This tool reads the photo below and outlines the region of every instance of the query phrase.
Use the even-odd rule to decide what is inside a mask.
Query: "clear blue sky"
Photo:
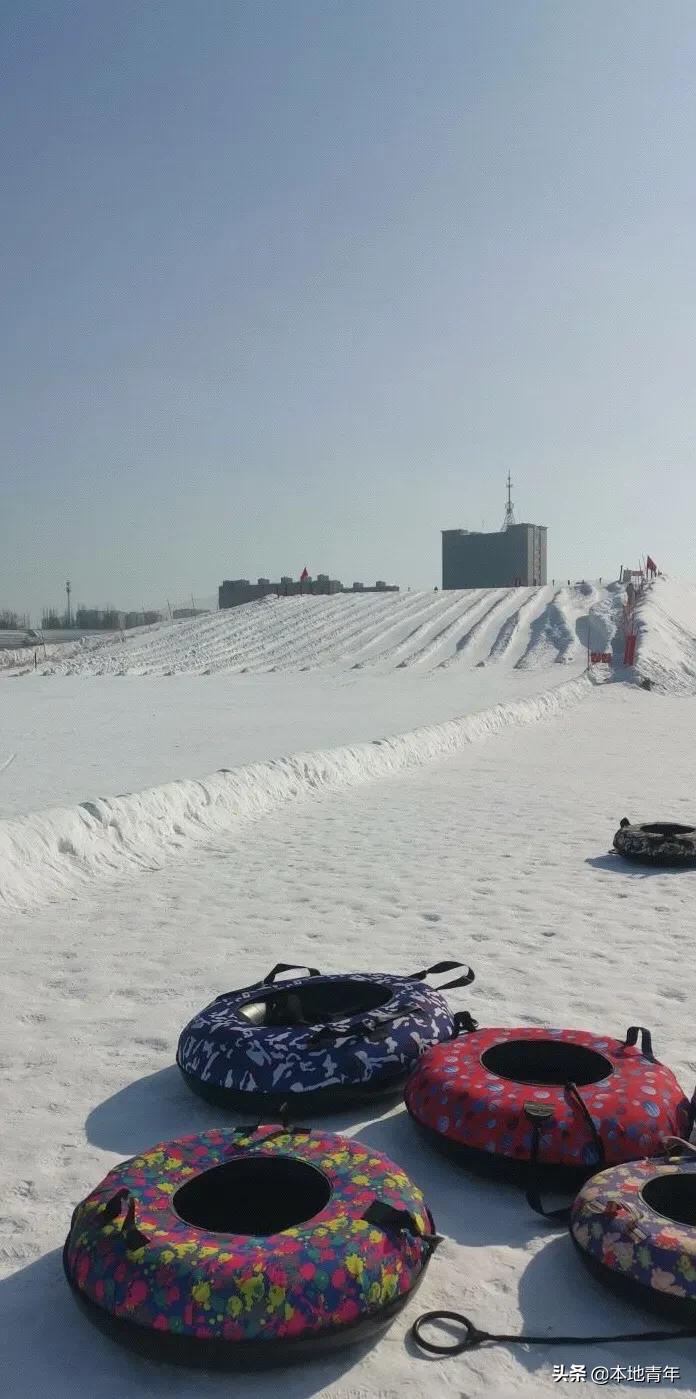
[[[500,526],[507,468],[515,479],[518,517],[549,524],[550,575],[606,575],[647,549],[669,571],[696,577],[693,536],[696,511],[696,11],[691,0],[131,0],[5,0],[0,16],[3,329],[0,372],[0,603],[38,611],[72,578],[74,601],[132,605],[213,593],[222,577],[327,571],[344,579],[381,577],[415,587],[440,583],[440,528]]]

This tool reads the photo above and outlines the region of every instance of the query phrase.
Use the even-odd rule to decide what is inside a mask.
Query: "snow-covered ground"
[[[257,978],[279,959],[339,970],[362,968],[407,971],[449,955],[472,963],[478,975],[472,989],[450,993],[454,1009],[469,1007],[483,1025],[563,1024],[621,1033],[630,1022],[651,1026],[657,1051],[691,1093],[696,1075],[689,1011],[694,995],[691,950],[696,874],[639,871],[606,854],[620,816],[693,819],[696,681],[686,695],[687,642],[680,652],[674,636],[696,637],[696,594],[660,579],[641,606],[640,673],[648,660],[657,686],[648,694],[632,684],[592,684],[579,678],[582,655],[560,669],[566,627],[582,651],[583,606],[528,614],[526,639],[502,666],[425,668],[425,675],[371,674],[332,663],[314,676],[21,676],[0,681],[0,785],[18,782],[4,810],[32,813],[0,822],[0,891],[16,893],[0,914],[0,1118],[4,1126],[0,1222],[0,1395],[9,1399],[189,1399],[235,1393],[267,1399],[280,1383],[290,1397],[554,1393],[553,1364],[681,1366],[674,1389],[694,1393],[693,1343],[484,1350],[444,1362],[415,1354],[407,1330],[421,1309],[453,1306],[488,1329],[579,1332],[637,1330],[656,1323],[608,1294],[584,1272],[569,1241],[538,1221],[515,1189],[473,1178],[427,1150],[402,1109],[340,1116],[328,1122],[387,1151],[419,1182],[445,1236],[417,1297],[379,1341],[279,1375],[224,1377],[161,1368],[133,1358],[97,1334],[76,1310],[61,1276],[60,1250],[73,1206],[113,1163],[161,1139],[227,1120],[187,1092],[172,1065],[178,1032],[194,1010],[220,991]],[[254,685],[255,707],[238,711],[228,731],[212,716],[241,684]],[[608,641],[622,597],[596,588],[589,594],[594,616],[606,615]],[[148,794],[100,804],[99,796],[185,776]],[[59,750],[46,785],[31,774],[50,752],[50,725]],[[535,671],[516,664],[543,647],[548,660]],[[267,759],[300,750],[306,756],[271,764]],[[498,613],[489,649],[506,623]],[[58,800],[63,812],[36,810]],[[166,754],[176,732],[181,749]]]
[[[461,674],[442,670],[435,680],[402,672],[379,676],[317,671],[310,676],[293,674],[151,677],[36,677],[32,674],[0,682],[0,818],[57,805],[134,791],[183,778],[204,777],[221,767],[228,768],[284,756],[300,749],[320,749],[402,732],[476,712],[502,701],[531,697],[582,673],[583,662],[571,666],[525,672],[478,669]]]
[[[618,637],[624,593],[615,585],[604,587],[587,583],[575,587],[271,599],[199,618],[165,623],[120,637],[89,637],[82,646],[58,647],[34,672],[33,653],[6,669],[0,689],[0,817],[120,793],[287,754],[301,748],[322,748],[399,732],[468,714],[499,702],[535,695],[585,668],[588,628],[593,649],[623,649]]]

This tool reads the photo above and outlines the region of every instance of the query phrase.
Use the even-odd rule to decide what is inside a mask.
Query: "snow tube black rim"
[[[681,1320],[694,1324],[696,1320],[696,1305],[693,1300],[677,1297],[650,1287],[623,1273],[611,1268],[586,1252],[570,1230],[570,1235],[573,1244],[588,1271],[605,1287],[609,1288],[614,1294],[647,1310],[673,1320]]]
[[[269,1342],[245,1342],[198,1338],[155,1330],[107,1312],[80,1290],[70,1272],[68,1264],[69,1234],[63,1248],[63,1269],[72,1294],[84,1315],[106,1336],[126,1349],[152,1361],[190,1368],[217,1370],[261,1370],[303,1363],[339,1349],[374,1339],[384,1331],[409,1302],[421,1284],[427,1265],[423,1267],[410,1290],[388,1303],[378,1311],[362,1316],[352,1323],[329,1328],[309,1336]]]
[[[359,1083],[343,1085],[332,1085],[327,1088],[300,1093],[269,1094],[228,1089],[204,1081],[186,1071],[177,1060],[177,1066],[188,1088],[201,1098],[213,1105],[236,1113],[260,1115],[264,1118],[282,1116],[295,1121],[303,1119],[308,1115],[325,1115],[341,1112],[351,1107],[370,1104],[400,1097],[412,1070],[410,1065],[388,1079],[382,1079],[374,1083]]]

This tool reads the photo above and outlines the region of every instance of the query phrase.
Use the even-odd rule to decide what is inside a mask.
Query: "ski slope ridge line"
[[[512,726],[520,727],[555,717],[576,706],[594,690],[594,682],[587,674],[530,698],[498,704],[477,713],[381,739],[260,762],[230,770],[221,770],[202,780],[186,779],[108,800],[100,798],[69,808],[55,808],[0,822],[0,908],[17,912],[27,911],[59,897],[77,894],[89,882],[135,869],[157,869],[166,858],[248,820],[253,820],[317,793],[337,792],[429,763]]]

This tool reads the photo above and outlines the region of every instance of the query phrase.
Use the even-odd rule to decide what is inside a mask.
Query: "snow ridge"
[[[111,799],[97,798],[71,808],[55,808],[0,822],[0,867],[3,871],[0,908],[23,912],[60,896],[73,894],[87,881],[132,869],[156,869],[167,855],[226,830],[238,822],[252,819],[313,794],[344,789],[429,763],[511,726],[523,726],[554,717],[579,704],[593,690],[593,680],[585,675],[530,698],[500,704],[471,715],[369,742],[280,758],[215,773],[202,780],[187,779]]]

